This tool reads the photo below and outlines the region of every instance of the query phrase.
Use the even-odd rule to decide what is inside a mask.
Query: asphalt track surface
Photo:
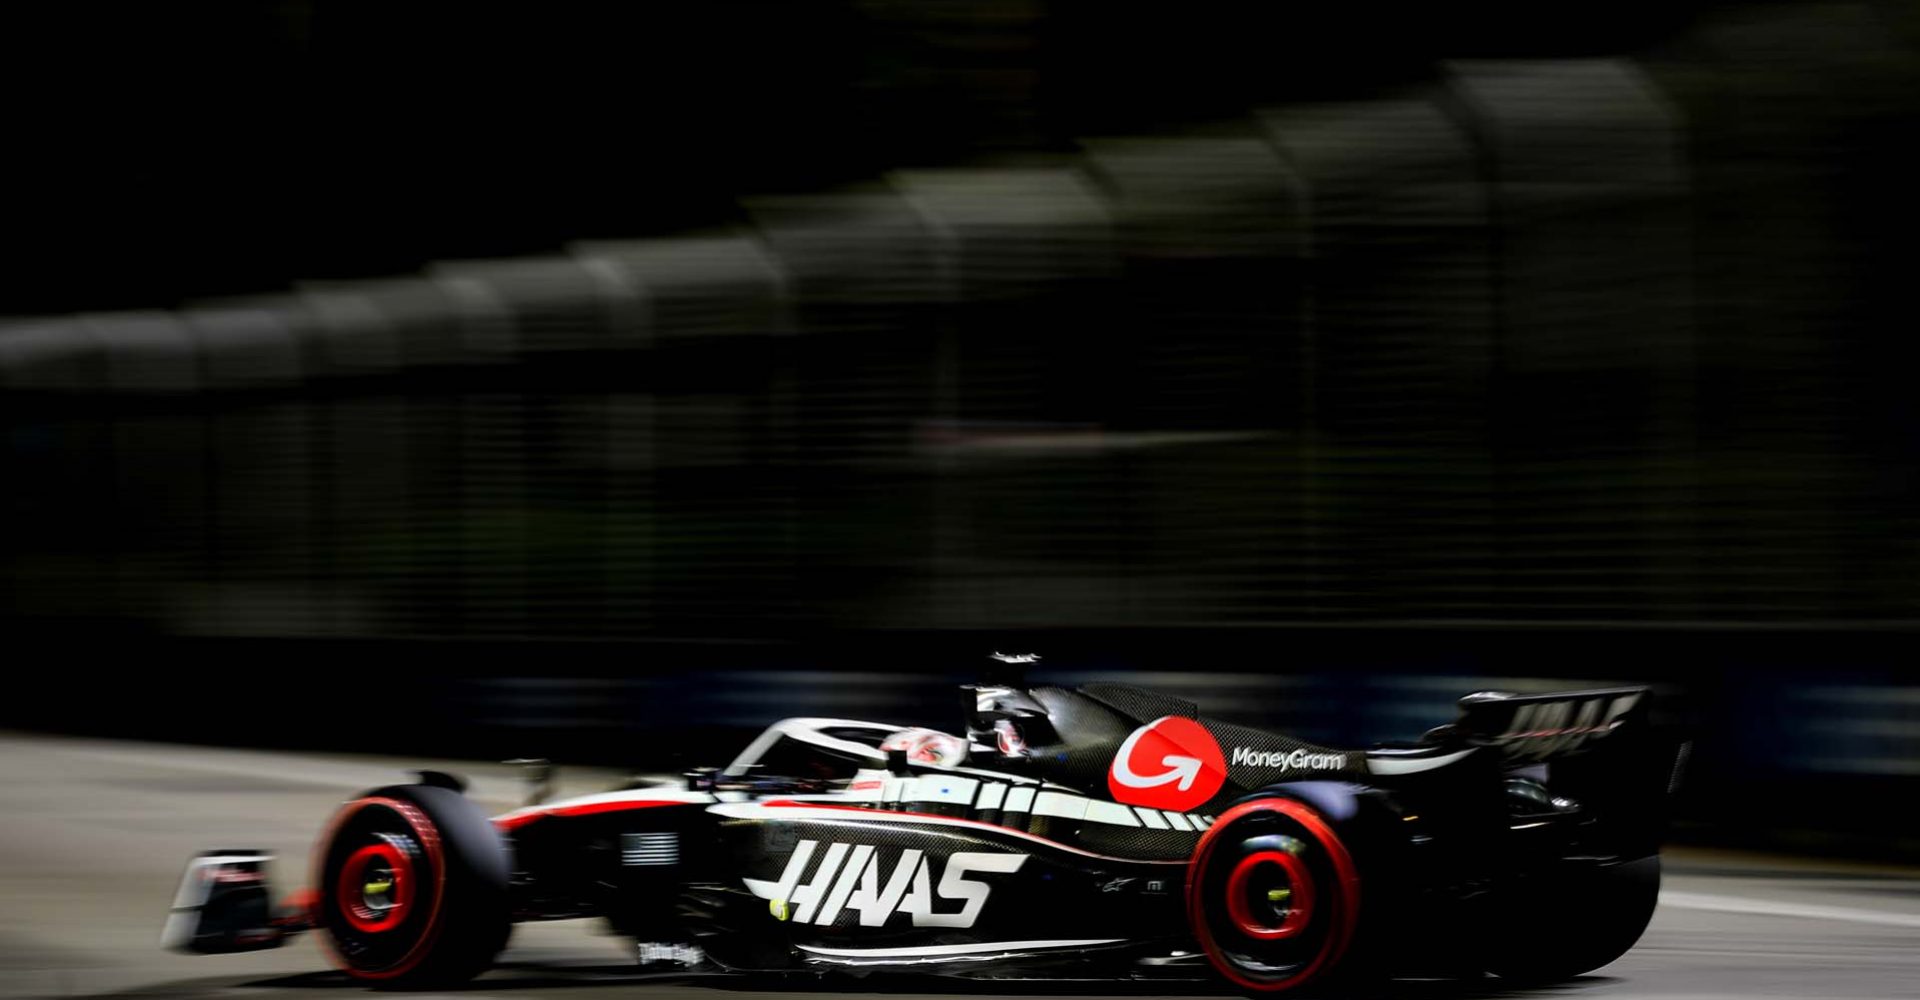
[[[184,862],[196,849],[265,848],[279,853],[276,893],[299,881],[312,838],[336,804],[352,792],[391,781],[420,762],[64,739],[0,733],[0,997],[244,997],[256,1000],[333,1000],[370,995],[333,972],[310,936],[277,950],[236,956],[179,956],[158,950],[158,932]],[[1471,983],[1400,981],[1383,988],[1381,997],[1411,1000],[1467,1000],[1479,997],[1605,998],[1920,998],[1920,873],[1825,862],[1677,852],[1670,854],[1661,907],[1637,949],[1597,974],[1547,989],[1512,990],[1489,978]],[[759,1000],[853,992],[865,997],[967,995],[1131,996],[1220,995],[1207,987],[1170,984],[909,983],[885,978],[774,983],[650,976],[635,971],[623,940],[596,933],[591,921],[521,925],[499,967],[457,994],[465,999],[628,996],[640,1000]],[[440,762],[475,779],[471,793],[489,806],[514,806],[520,788],[506,767]],[[605,787],[614,774],[573,771],[562,778],[565,795]]]

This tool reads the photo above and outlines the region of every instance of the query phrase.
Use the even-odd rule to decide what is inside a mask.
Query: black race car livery
[[[1220,978],[1246,992],[1270,993],[1403,973],[1503,976],[1537,981],[1573,976],[1613,961],[1637,940],[1657,900],[1663,807],[1675,771],[1675,747],[1647,724],[1648,691],[1630,688],[1523,696],[1485,692],[1461,698],[1459,717],[1416,743],[1344,751],[1206,717],[1180,699],[1113,683],[1066,688],[997,683],[967,687],[964,731],[955,734],[867,721],[806,717],[776,722],[726,766],[580,798],[541,802],[489,819],[464,797],[460,778],[424,771],[419,782],[372,790],[343,805],[319,840],[314,887],[271,907],[261,851],[212,851],[191,862],[165,933],[170,947],[207,953],[273,947],[295,931],[318,930],[337,963],[354,977],[387,986],[440,986],[484,971],[519,921],[598,916],[635,941],[638,961],[712,973],[907,971],[969,977]]]

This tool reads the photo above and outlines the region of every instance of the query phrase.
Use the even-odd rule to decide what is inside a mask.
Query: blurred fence
[[[1903,808],[1920,783],[1920,728],[1910,676],[1915,636],[1826,631],[1366,628],[1286,630],[898,631],[839,634],[795,641],[519,642],[515,641],[174,638],[162,643],[75,629],[38,643],[10,635],[8,650],[21,665],[0,705],[0,726],[134,738],[474,760],[542,756],[570,765],[601,763],[653,774],[724,762],[775,719],[806,715],[866,719],[952,730],[963,722],[960,684],[979,681],[987,650],[1036,651],[1035,683],[1129,682],[1192,699],[1207,714],[1342,748],[1411,738],[1454,718],[1457,698],[1485,688],[1531,692],[1632,683],[1654,687],[1654,721],[1690,743],[1673,809],[1675,840],[1920,860]]]
[[[1451,63],[1439,83],[1368,101],[1284,105],[1176,134],[1087,137],[1074,150],[964,168],[904,171],[828,193],[745,200],[742,226],[673,238],[579,243],[548,257],[443,262],[406,278],[328,283],[169,310],[20,319],[0,325],[1,594],[16,635],[379,640],[382,659],[411,655],[441,733],[523,728],[593,739],[707,710],[659,694],[703,642],[897,630],[1153,630],[1190,637],[1253,627],[1569,627],[1568,644],[1628,624],[1611,669],[1574,671],[1542,640],[1543,670],[1410,638],[1375,662],[1316,654],[1293,665],[1339,709],[1285,722],[1333,739],[1384,735],[1361,707],[1421,685],[1396,679],[1463,663],[1464,675],[1669,680],[1716,709],[1718,817],[1778,773],[1816,780],[1912,775],[1920,729],[1900,661],[1920,605],[1909,253],[1919,61],[1856,7],[1716,21],[1645,57]],[[616,659],[554,697],[597,699],[612,721],[545,723],[523,689],[566,642],[669,639],[668,661],[616,662],[657,646],[584,646]],[[820,666],[819,646],[724,664],[741,690],[762,670]],[[535,664],[438,662],[508,638],[533,640]],[[1222,646],[1252,671],[1294,631]],[[1118,670],[1205,672],[1135,651],[1100,662]],[[1787,623],[1816,629],[1779,660],[1767,631]],[[1719,651],[1670,639],[1696,626],[1732,640]]]
[[[1882,98],[1877,106],[1773,99],[1773,76],[1738,73],[1777,39],[1734,36],[1728,75],[1700,73],[1698,60],[1455,64],[1444,87],[1375,102],[1280,107],[1194,135],[1086,140],[1082,154],[1015,166],[900,172],[863,189],[747,202],[752,228],[679,238],[580,244],[555,257],[445,262],[419,275],[156,311],[12,321],[0,332],[7,604],[19,618],[131,620],[174,634],[605,637],[793,632],[816,627],[1209,626],[1368,620],[1717,621],[1912,620],[1920,603],[1908,339],[1895,331],[1909,294],[1858,217],[1912,187],[1878,159],[1903,162],[1911,63],[1834,52],[1810,67]],[[1843,155],[1804,143],[1845,130]]]

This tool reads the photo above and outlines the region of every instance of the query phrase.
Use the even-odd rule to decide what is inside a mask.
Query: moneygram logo
[[[1231,763],[1236,766],[1249,766],[1288,770],[1342,770],[1346,764],[1346,755],[1337,753],[1315,752],[1299,749],[1288,752],[1278,751],[1262,751],[1247,747],[1237,747],[1232,751]]]
[[[1133,731],[1117,751],[1109,771],[1109,789],[1117,802],[1183,812],[1205,803],[1217,793],[1226,779],[1226,762],[1215,738],[1193,719],[1171,716],[1160,718]]]

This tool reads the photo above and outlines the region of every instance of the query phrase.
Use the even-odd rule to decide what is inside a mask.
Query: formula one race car
[[[1223,978],[1244,991],[1270,993],[1388,974],[1498,975],[1537,982],[1573,976],[1612,962],[1638,939],[1657,901],[1662,814],[1677,760],[1646,722],[1648,692],[1635,688],[1524,696],[1487,692],[1461,698],[1458,719],[1413,744],[1346,752],[1200,716],[1192,703],[1118,684],[1069,689],[1000,683],[966,687],[965,735],[840,719],[789,719],[771,726],[724,769],[696,771],[679,781],[533,805],[489,819],[463,796],[459,778],[423,771],[419,783],[373,789],[341,807],[318,843],[314,888],[274,913],[260,852],[212,851],[191,862],[164,937],[172,948],[206,953],[273,947],[295,930],[318,929],[340,967],[361,981],[403,987],[446,985],[486,970],[516,922],[598,915],[639,944],[639,957],[718,973],[898,970],[966,977]]]

